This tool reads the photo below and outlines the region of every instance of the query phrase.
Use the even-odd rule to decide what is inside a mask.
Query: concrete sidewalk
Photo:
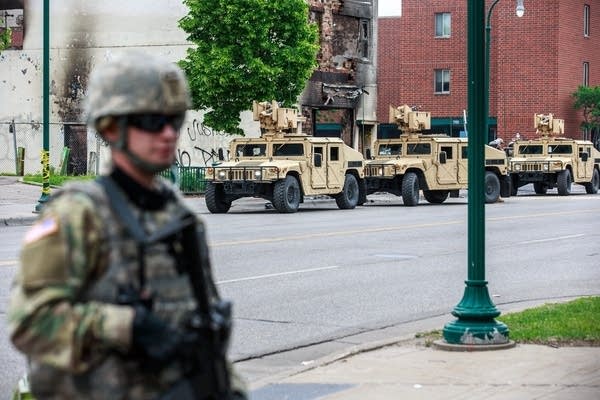
[[[501,350],[459,352],[440,350],[422,339],[414,339],[414,334],[401,337],[391,333],[388,339],[356,344],[349,340],[346,349],[315,360],[307,360],[277,373],[262,381],[250,381],[251,400],[335,400],[458,399],[539,399],[600,400],[600,347],[556,347],[518,344],[513,348]],[[21,183],[17,177],[0,177],[0,226],[31,225],[37,216],[34,211],[41,194],[41,187]],[[453,318],[449,314],[447,318],[435,319],[424,325],[429,329],[440,329]],[[201,212],[202,202],[193,197],[189,203],[197,212]],[[243,362],[240,369],[244,373]]]
[[[339,400],[454,399],[512,399],[600,400],[600,348],[574,347],[555,348],[541,345],[518,345],[510,349],[486,351],[460,352],[439,350],[416,340],[409,340],[368,352],[359,352],[331,363],[324,363],[313,368],[284,378],[253,391],[252,400]]]

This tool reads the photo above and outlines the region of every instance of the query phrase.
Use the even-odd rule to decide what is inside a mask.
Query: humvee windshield
[[[549,145],[548,148],[548,153],[551,154],[572,154],[572,146],[570,145],[565,144],[561,144],[559,145]]]
[[[280,156],[304,156],[304,147],[303,143],[283,143],[281,144],[273,144],[273,156],[277,157]]]
[[[408,143],[407,146],[407,155],[427,155],[431,154],[431,147],[430,143]]]
[[[402,145],[400,144],[382,144],[379,146],[379,150],[378,155],[401,155],[402,149]]]
[[[249,143],[245,144],[241,144],[236,147],[236,153],[237,157],[260,157],[265,156],[266,152],[266,144],[256,144]]]
[[[537,154],[543,154],[543,146],[541,145],[522,145],[524,146],[519,146],[518,154],[526,155]]]

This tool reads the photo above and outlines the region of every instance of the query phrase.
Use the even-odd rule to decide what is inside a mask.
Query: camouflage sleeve
[[[47,204],[35,225],[26,233],[20,257],[20,269],[12,286],[8,314],[9,333],[13,344],[20,350],[37,361],[75,372],[86,371],[95,354],[108,348],[125,350],[129,347],[133,312],[130,307],[96,302],[79,302],[78,298],[86,284],[103,271],[107,263],[106,241],[103,237],[102,220],[94,211],[94,203],[90,197],[82,193],[72,192],[57,197]]]

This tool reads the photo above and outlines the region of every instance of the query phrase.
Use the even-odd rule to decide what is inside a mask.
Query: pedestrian
[[[243,384],[226,357],[231,322],[230,303],[220,299],[212,276],[204,225],[186,206],[176,188],[158,174],[174,163],[177,141],[190,101],[184,73],[174,64],[140,53],[125,53],[97,68],[90,77],[86,109],[89,123],[109,145],[112,162],[111,172],[93,181],[67,185],[46,203],[37,221],[25,235],[20,258],[20,268],[13,284],[8,312],[10,337],[14,345],[28,357],[28,375],[32,393],[36,399],[187,399],[242,400],[247,398]]]
[[[503,149],[502,148],[504,142],[502,138],[496,138],[496,139],[489,142],[489,146],[499,149]]]

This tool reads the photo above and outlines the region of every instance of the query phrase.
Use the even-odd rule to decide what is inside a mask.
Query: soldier
[[[35,225],[26,233],[20,258],[21,264],[12,289],[9,310],[10,340],[29,358],[29,383],[36,399],[210,399],[219,400],[246,399],[244,386],[225,357],[230,325],[230,304],[219,298],[212,276],[203,225],[185,205],[178,190],[157,174],[173,164],[179,131],[191,102],[183,73],[176,65],[139,53],[130,53],[117,58],[94,71],[90,79],[87,105],[88,121],[110,146],[113,166],[111,173],[91,182],[67,185],[47,203]]]
[[[497,138],[497,139],[490,141],[488,145],[495,148],[502,150],[503,148],[503,144],[504,142],[502,138]]]

